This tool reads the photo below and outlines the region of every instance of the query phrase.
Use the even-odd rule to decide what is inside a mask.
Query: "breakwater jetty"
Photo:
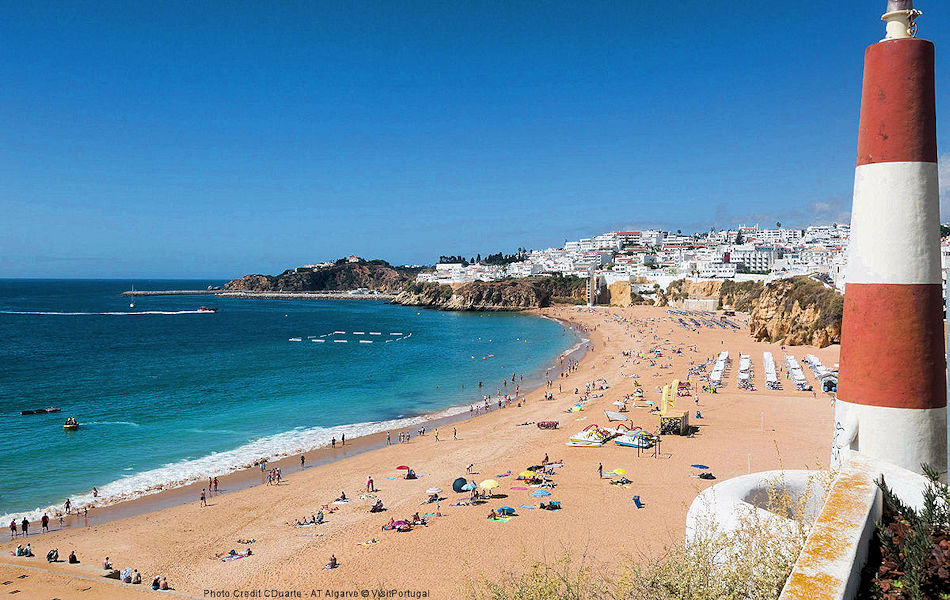
[[[119,296],[166,296],[189,295],[204,295],[227,298],[276,299],[312,299],[316,300],[329,299],[390,301],[395,298],[396,294],[384,293],[337,291],[314,292],[298,291],[255,291],[239,290],[205,289],[203,290],[139,290],[122,292]]]

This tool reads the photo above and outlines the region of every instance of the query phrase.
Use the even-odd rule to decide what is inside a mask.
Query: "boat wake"
[[[42,311],[16,311],[0,310],[0,314],[21,315],[43,315],[66,316],[115,316],[138,315],[175,315],[198,314],[215,314],[211,311],[205,310],[160,311],[140,311],[118,312],[64,312]]]

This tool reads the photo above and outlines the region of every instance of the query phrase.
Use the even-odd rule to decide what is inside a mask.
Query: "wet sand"
[[[73,548],[84,562],[100,563],[107,554],[118,568],[137,567],[149,582],[154,574],[165,575],[179,594],[214,598],[213,591],[282,589],[309,598],[312,590],[390,589],[428,591],[431,598],[457,598],[468,594],[468,578],[489,577],[533,559],[553,560],[568,552],[609,570],[622,555],[657,552],[683,538],[686,508],[699,491],[714,482],[697,479],[693,463],[705,463],[719,479],[770,468],[827,468],[833,409],[828,395],[792,391],[786,379],[784,391],[765,390],[761,353],[768,349],[782,365],[781,346],[754,342],[747,332],[704,328],[695,333],[672,323],[665,309],[642,307],[623,309],[558,307],[543,312],[590,327],[592,348],[569,377],[554,379],[554,401],[542,401],[543,388],[528,394],[526,403],[440,426],[440,442],[430,432],[407,443],[385,446],[385,434],[348,441],[347,447],[308,454],[308,468],[300,472],[298,456],[285,459],[282,485],[243,487],[261,473],[250,471],[221,478],[222,492],[201,508],[196,500],[181,505],[188,494],[197,499],[197,488],[188,488],[115,507],[106,519],[29,538],[40,558],[54,545],[64,557]],[[664,436],[659,457],[609,443],[601,448],[566,447],[567,437],[592,423],[607,425],[603,410],[633,391],[631,374],[637,374],[647,399],[660,400],[656,387],[685,376],[691,362],[702,362],[725,348],[734,359],[719,394],[700,393],[698,406],[691,398],[679,398],[678,408],[704,414],[695,437]],[[54,574],[31,573],[32,589],[51,597],[116,598],[141,596],[139,591],[107,584],[72,595],[74,566],[9,556],[15,542],[2,543],[2,580],[14,579],[19,564],[52,570]],[[557,486],[549,498],[533,498],[514,477],[527,466],[539,463],[545,453],[566,463],[554,477]],[[459,475],[477,481],[495,477],[497,497],[480,506],[450,506],[463,495],[451,493],[451,483]],[[435,505],[422,505],[429,487],[445,489],[439,517],[407,534],[380,530],[390,519],[435,512]],[[505,524],[486,520],[490,508],[560,500],[565,508],[559,512],[525,509]],[[333,501],[344,489],[351,500],[319,526],[296,529],[287,524]],[[578,413],[562,412],[580,399],[573,390],[603,376],[611,386]],[[735,373],[739,352],[752,354],[758,392],[736,390]],[[623,350],[646,351],[654,345],[682,348],[682,355],[665,351],[655,366],[622,355]],[[626,490],[597,477],[598,462],[607,470],[623,467],[634,484]],[[372,476],[387,512],[368,513],[372,500],[360,500],[367,476]],[[237,540],[254,537],[253,556],[229,562],[211,559],[214,554],[247,548]],[[792,348],[799,361],[808,352],[818,355],[829,368],[837,361],[837,346],[822,349]],[[646,408],[632,408],[631,422],[652,431],[660,420]],[[548,419],[560,421],[557,431],[518,424]],[[416,480],[403,480],[397,465],[410,465],[423,476]],[[332,552],[340,561],[339,569],[322,570]],[[638,494],[646,506],[637,510],[630,498]],[[466,475],[466,466],[473,462],[478,475]],[[375,538],[378,544],[358,545]]]

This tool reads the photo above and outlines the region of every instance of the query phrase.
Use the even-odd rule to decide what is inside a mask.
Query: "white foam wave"
[[[146,471],[126,476],[98,488],[98,497],[93,498],[91,492],[71,497],[72,506],[80,510],[84,507],[102,507],[180,487],[212,477],[225,475],[239,470],[251,468],[261,459],[272,460],[299,454],[329,444],[332,438],[340,439],[342,433],[351,439],[361,436],[418,424],[433,418],[448,417],[468,410],[468,405],[447,409],[433,415],[427,415],[376,422],[367,422],[327,428],[319,427],[295,429],[287,432],[263,437],[232,450],[213,453],[203,457],[179,461]],[[0,516],[0,523],[25,517],[32,521],[40,518],[44,512],[52,516],[62,509],[60,504]]]

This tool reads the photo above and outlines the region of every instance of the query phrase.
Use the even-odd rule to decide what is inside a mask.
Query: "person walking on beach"
[[[457,440],[457,430],[454,426],[453,429],[453,439]]]
[[[344,446],[345,446],[345,433],[341,434],[341,445]]]
[[[24,517],[21,523],[21,527],[23,538],[28,537],[29,522],[27,518],[25,517]]]
[[[387,432],[386,438],[386,442],[387,446],[390,445],[391,445],[391,432]]]
[[[206,490],[202,489],[200,495],[200,507],[205,507],[207,506],[206,495],[205,491]]]
[[[49,530],[49,519],[48,514],[44,513],[41,519],[41,531],[44,532],[48,532]]]
[[[599,462],[597,472],[598,470],[598,477],[602,479],[603,477],[603,470],[602,463],[600,463]]]
[[[334,436],[331,440],[331,447],[335,448],[336,446],[336,439]]]
[[[215,476],[213,482],[214,493],[216,494],[218,493],[219,483],[217,476]]]
[[[369,492],[375,492],[375,489],[373,480],[371,476],[369,476],[366,483],[366,491]]]
[[[13,519],[10,524],[11,536],[11,540],[16,538],[17,536],[17,526],[16,521],[17,520]]]
[[[66,512],[67,516],[70,512],[71,503],[69,498],[67,498],[64,503],[65,514]]]
[[[434,431],[434,435],[435,441],[439,442],[438,432],[438,428],[435,428]]]
[[[303,470],[305,467],[305,456],[302,454],[300,457],[301,470]]]

